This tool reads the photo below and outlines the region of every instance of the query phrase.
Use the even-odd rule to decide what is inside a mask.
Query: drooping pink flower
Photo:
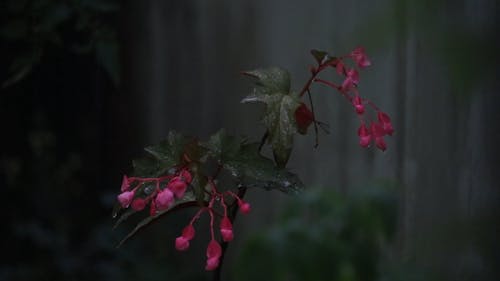
[[[371,63],[367,56],[366,57],[365,51],[363,47],[356,47],[350,54],[351,58],[355,60],[357,64],[360,68],[363,68],[371,65]]]
[[[140,211],[144,209],[146,205],[147,201],[142,198],[137,198],[133,200],[131,204],[132,209],[137,210],[135,211]]]
[[[232,241],[234,237],[233,234],[232,224],[228,217],[223,217],[220,224],[220,230],[223,241],[228,242]]]
[[[205,269],[209,271],[213,270],[217,268],[219,264],[219,259],[222,253],[222,251],[221,247],[217,241],[213,239],[209,242],[206,253],[207,259],[207,261]]]
[[[166,188],[157,194],[155,201],[156,207],[158,211],[164,210],[169,208],[169,206],[173,203],[174,199],[174,195],[172,191],[170,189]]]
[[[347,75],[344,81],[343,81],[341,89],[345,92],[348,91],[359,82],[359,75],[356,69],[351,69],[347,71]]]
[[[384,151],[388,148],[387,147],[386,143],[383,137],[376,137],[375,139],[375,143],[377,147],[378,148],[383,151]]]
[[[371,130],[373,137],[374,137],[376,146],[381,150],[384,151],[386,150],[387,146],[384,139],[385,131],[382,126],[379,123],[373,122],[371,124]]]
[[[134,196],[134,191],[126,191],[120,194],[119,194],[117,198],[119,202],[123,208],[128,208]]]
[[[240,211],[244,214],[248,214],[251,210],[251,207],[249,203],[243,201],[243,200],[239,200],[241,201],[238,201]]]
[[[184,228],[182,232],[182,235],[176,238],[175,243],[176,250],[183,251],[188,249],[190,245],[189,241],[193,239],[195,235],[195,231],[194,226],[190,224]]]
[[[359,142],[360,146],[365,148],[368,147],[371,141],[371,133],[369,127],[368,129],[364,123],[362,123],[360,127],[358,129]]]
[[[182,236],[180,236],[176,238],[175,242],[175,246],[178,251],[184,251],[188,249],[190,245],[189,240]]]
[[[182,236],[189,240],[192,240],[194,238],[195,234],[195,230],[193,226],[193,225],[190,224],[184,228],[182,234]]]
[[[124,174],[122,181],[121,188],[121,192],[124,192],[129,190],[130,188],[130,183],[128,177],[125,175]]]
[[[356,113],[360,115],[362,115],[365,111],[364,104],[363,106],[362,99],[358,96],[357,95],[353,98],[352,102],[355,108]]]
[[[378,111],[378,119],[380,122],[385,133],[385,134],[390,135],[392,136],[394,129],[391,123],[391,120],[389,116],[385,113],[381,111]]]
[[[180,177],[188,184],[190,184],[192,180],[192,176],[190,172],[186,169],[183,169],[180,173]]]
[[[181,198],[183,197],[186,190],[187,186],[186,182],[180,177],[177,176],[177,177],[172,178],[168,184],[167,187],[169,189],[174,193],[177,198]]]

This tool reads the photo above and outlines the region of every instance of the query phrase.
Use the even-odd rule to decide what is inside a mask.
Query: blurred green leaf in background
[[[333,280],[339,281],[370,280],[429,280],[428,277],[417,271],[412,266],[390,260],[390,246],[395,236],[397,215],[397,191],[394,184],[381,184],[367,187],[361,191],[350,196],[342,195],[330,189],[310,189],[293,199],[287,206],[279,222],[255,235],[250,239],[243,250],[234,271],[237,280]]]

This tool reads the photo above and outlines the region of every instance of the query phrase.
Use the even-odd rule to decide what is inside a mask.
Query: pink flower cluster
[[[128,177],[124,175],[121,187],[121,193],[117,198],[120,204],[124,208],[131,208],[137,211],[143,210],[150,203],[150,215],[154,216],[160,211],[169,209],[175,201],[175,198],[179,199],[183,197],[192,180],[191,173],[186,169],[181,169],[177,174],[154,178],[150,178]],[[195,237],[196,232],[193,224],[199,219],[202,213],[207,212],[210,217],[210,229],[211,241],[209,242],[206,254],[207,260],[205,269],[209,271],[216,269],[219,265],[219,260],[222,254],[222,249],[215,237],[214,226],[216,218],[220,218],[219,223],[220,236],[224,242],[230,242],[234,239],[232,222],[228,215],[228,205],[225,203],[228,198],[232,200],[232,204],[237,203],[240,211],[244,214],[250,213],[250,204],[244,201],[236,194],[230,191],[218,192],[214,180],[208,178],[211,188],[210,195],[210,199],[206,207],[202,205],[198,211],[187,226],[183,229],[182,233],[175,241],[175,248],[179,251],[184,251],[188,249],[190,245],[190,241]],[[142,193],[139,188],[146,182],[152,182],[156,183],[156,189],[147,195]],[[222,209],[222,215],[217,211]],[[218,209],[214,204],[219,203]],[[134,188],[130,187],[135,184]]]
[[[367,147],[371,144],[372,140],[374,140],[376,147],[385,152],[387,147],[384,136],[393,134],[394,130],[390,118],[387,113],[381,111],[374,103],[367,99],[360,96],[357,87],[360,80],[358,70],[355,66],[351,68],[346,65],[344,59],[349,58],[353,60],[356,66],[360,69],[370,66],[371,63],[365,52],[363,47],[356,47],[350,54],[321,63],[317,68],[313,68],[312,77],[313,81],[326,85],[337,90],[350,102],[359,118],[361,124],[358,130],[359,142],[360,146]],[[338,85],[330,81],[315,78],[318,73],[328,67],[334,67],[338,75],[343,77],[342,83]],[[366,125],[366,105],[369,105],[377,114],[377,120],[371,120],[369,126]]]
[[[195,215],[187,226],[183,230],[181,235],[176,238],[175,245],[176,249],[180,251],[184,251],[188,249],[190,245],[189,241],[193,239],[195,235],[195,230],[193,225],[200,217],[203,212],[207,212],[210,217],[210,231],[211,239],[208,245],[206,253],[207,259],[205,270],[210,271],[216,269],[219,265],[219,261],[222,254],[222,250],[220,245],[217,241],[215,235],[214,226],[216,217],[220,217],[219,226],[220,236],[222,237],[222,241],[229,242],[233,240],[234,236],[232,223],[228,215],[228,207],[225,201],[227,196],[231,197],[238,204],[240,211],[244,214],[250,213],[250,205],[233,192],[229,191],[219,193],[216,188],[214,180],[209,180],[210,184],[212,188],[210,200],[207,207],[202,207]],[[217,213],[215,203],[219,203],[223,213],[219,214]]]
[[[150,203],[150,215],[152,216],[158,214],[156,213],[167,209],[172,205],[176,198],[179,199],[183,197],[186,190],[192,179],[190,172],[186,169],[183,169],[174,175],[169,175],[156,178],[150,178],[128,177],[124,174],[121,187],[121,193],[116,197],[123,208],[128,208],[129,206],[136,211],[141,211]],[[145,183],[152,182],[156,183],[156,188],[149,194],[144,194],[144,192],[138,192],[139,188]],[[131,189],[131,185],[135,184],[135,187]]]

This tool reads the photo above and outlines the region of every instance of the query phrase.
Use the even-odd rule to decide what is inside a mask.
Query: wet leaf
[[[243,103],[256,102],[261,102],[266,104],[266,110],[262,120],[268,131],[268,142],[272,147],[275,160],[279,167],[285,167],[290,155],[293,144],[293,137],[297,130],[297,126],[294,115],[300,104],[299,98],[296,95],[289,92],[290,86],[290,81],[288,73],[284,70],[277,68],[271,68],[269,69],[252,71],[244,73],[258,78],[254,92],[242,100]]]

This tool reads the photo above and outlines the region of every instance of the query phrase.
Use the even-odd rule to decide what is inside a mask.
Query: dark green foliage
[[[260,69],[244,72],[244,74],[257,78],[256,82],[256,86],[253,93],[242,100],[243,103],[254,102],[261,102],[266,104],[266,110],[262,120],[268,132],[268,142],[272,147],[275,160],[279,167],[284,167],[288,161],[293,145],[293,137],[297,130],[297,125],[295,119],[295,112],[300,104],[298,96],[294,93],[290,93],[290,80],[289,73],[285,70],[278,68],[270,68],[266,69]]]
[[[11,50],[15,53],[8,63],[9,71],[6,77],[0,77],[3,88],[16,83],[27,77],[40,62],[45,55],[54,51],[80,53],[92,53],[96,60],[107,73],[115,84],[119,84],[120,76],[120,68],[118,56],[118,46],[115,30],[109,22],[119,9],[118,1],[110,0],[51,1],[47,0],[31,1],[7,0],[0,8],[0,40]]]
[[[382,249],[389,242],[395,231],[397,201],[394,189],[375,186],[367,191],[352,197],[346,197],[332,191],[315,192],[311,190],[293,198],[285,212],[281,222],[276,223],[271,229],[264,231],[250,239],[243,251],[234,273],[238,276],[236,280],[325,280],[348,281],[401,280],[390,276],[396,275],[382,268],[384,257]]]
[[[156,145],[150,146],[145,149],[150,155],[133,161],[134,169],[134,176],[146,178],[152,177],[154,178],[163,176],[173,172],[179,167],[188,167],[193,177],[190,187],[182,199],[178,200],[167,209],[153,216],[149,216],[139,222],[136,226],[120,243],[122,244],[142,229],[164,215],[174,210],[187,207],[207,205],[207,183],[208,179],[216,178],[219,174],[227,174],[233,179],[218,185],[218,189],[222,190],[237,189],[242,187],[253,188],[276,189],[286,193],[297,193],[303,189],[303,184],[296,175],[282,168],[277,167],[272,160],[262,156],[259,152],[257,143],[248,143],[246,139],[227,135],[224,130],[220,130],[205,142],[200,142],[193,138],[187,137],[175,132],[170,132],[167,139]],[[120,214],[119,207],[113,215],[118,218],[115,227],[122,223],[136,212],[132,210],[128,210]],[[148,196],[148,186],[142,186],[136,191],[137,196]],[[154,185],[151,183],[141,183],[141,185]],[[215,165],[215,169],[210,168]]]

